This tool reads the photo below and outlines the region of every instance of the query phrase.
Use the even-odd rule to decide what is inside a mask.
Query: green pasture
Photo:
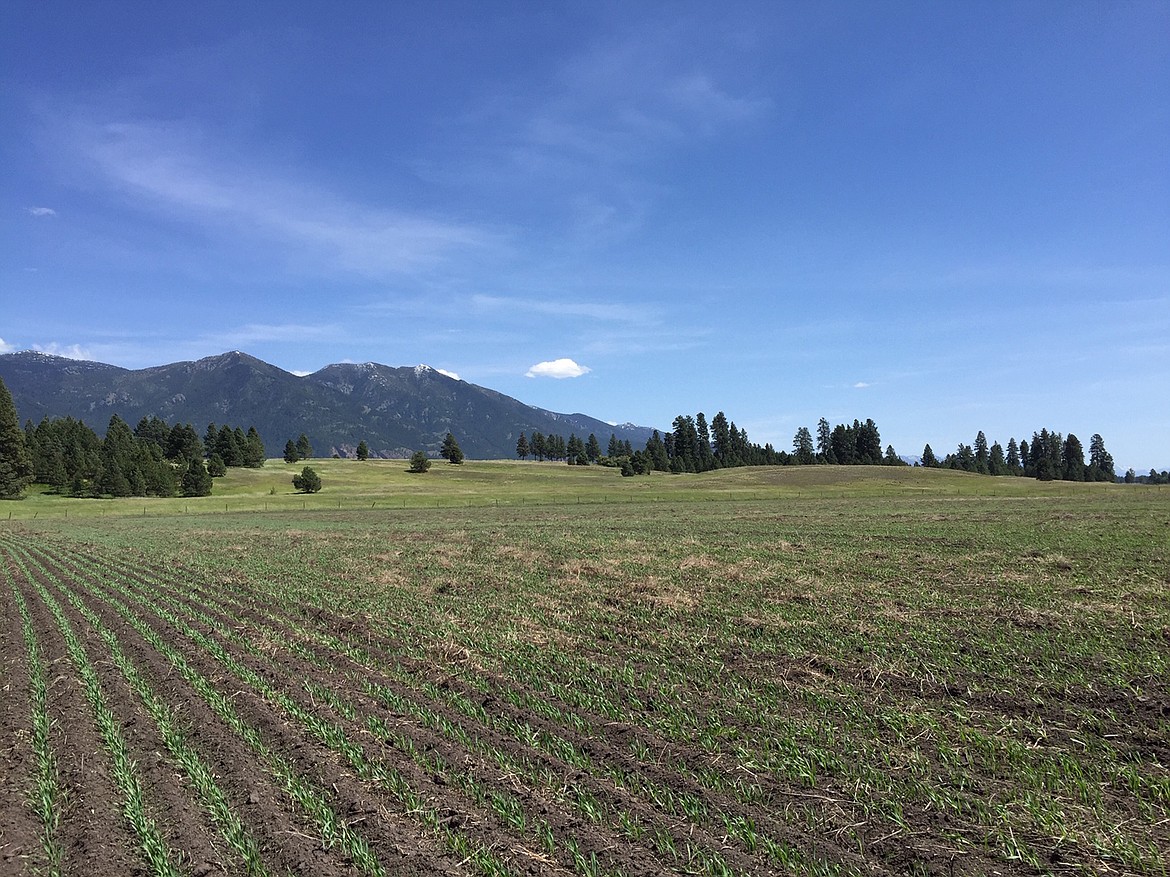
[[[562,463],[521,461],[469,461],[456,466],[439,459],[426,474],[409,473],[407,461],[317,459],[293,464],[272,458],[261,469],[230,469],[225,477],[215,479],[211,497],[82,499],[48,493],[34,485],[23,499],[0,503],[0,519],[14,520],[127,516],[159,516],[237,512],[411,508],[492,507],[577,504],[612,504],[816,498],[863,498],[889,496],[972,497],[1091,497],[1104,502],[1139,497],[1144,501],[1170,496],[1170,488],[1138,485],[1078,484],[1006,477],[993,478],[946,470],[893,467],[847,467],[829,466],[745,468],[679,476],[660,473],[624,479],[616,468],[572,467]],[[308,495],[294,491],[291,478],[308,464],[319,474],[324,485],[319,493]]]

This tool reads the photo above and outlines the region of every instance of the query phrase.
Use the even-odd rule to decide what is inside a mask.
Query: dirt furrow
[[[122,796],[113,777],[111,762],[100,735],[82,683],[68,653],[56,620],[33,587],[22,575],[18,575],[18,585],[28,605],[36,634],[49,669],[48,707],[51,719],[51,741],[57,760],[60,783],[65,795],[65,803],[57,835],[63,854],[64,870],[68,875],[119,875],[143,873],[143,862],[138,852],[137,841],[122,816]]]
[[[691,841],[719,853],[735,870],[746,874],[760,867],[759,862],[721,839],[719,815],[741,809],[738,801],[704,787],[671,770],[636,761],[632,756],[609,745],[604,736],[579,737],[573,730],[470,687],[429,667],[423,676],[420,662],[414,662],[421,679],[451,689],[488,709],[570,741],[599,765],[619,764],[622,771],[633,776],[640,775],[675,793],[682,791],[704,801],[711,816],[704,820],[712,831],[675,813],[661,813],[627,790],[550,757],[546,752],[522,745],[515,738],[475,721],[439,700],[425,700],[426,706],[442,713],[447,720],[468,729],[492,747],[556,771],[566,786],[578,787],[618,811],[623,811],[647,828],[659,827],[671,835],[682,850]],[[346,697],[365,714],[382,708],[359,691],[359,680],[376,682],[405,697],[419,701],[419,694],[373,668],[309,642],[304,643],[332,666],[329,673],[289,653],[280,657],[281,671],[294,667],[296,675],[320,680],[335,690],[346,692]],[[537,811],[562,830],[577,834],[595,834],[596,828],[571,811],[558,813],[546,798]],[[416,725],[409,733],[449,759],[467,759],[466,751]],[[256,610],[241,607],[240,616],[261,634],[256,640],[278,646],[269,626],[272,620]],[[774,837],[792,843],[793,828],[756,811],[749,818]],[[495,776],[494,766],[479,765],[485,779],[508,788],[507,775]],[[631,845],[624,837],[602,834],[600,848]],[[176,598],[207,611],[213,607],[172,590]],[[239,624],[229,616],[219,612],[218,618],[228,624]],[[651,856],[650,871],[661,867],[661,860]],[[271,668],[256,664],[258,672],[271,673]],[[800,840],[812,844],[816,840],[804,834]],[[850,852],[837,849],[834,854],[849,856]],[[396,715],[399,722],[410,719],[403,715]],[[625,870],[638,865],[628,861]]]
[[[37,768],[31,741],[30,671],[20,618],[8,580],[0,570],[0,704],[0,867],[6,874],[31,873],[44,864],[45,858],[41,847],[42,825],[27,801],[35,789]],[[8,558],[0,553],[0,564],[8,564]]]
[[[556,834],[575,840],[586,853],[599,851],[628,873],[661,873],[662,859],[644,845],[630,840],[559,805],[549,796],[529,791],[516,783],[510,773],[493,762],[470,754],[466,749],[404,715],[394,715],[397,730],[405,726],[418,748],[441,755],[450,764],[473,768],[478,780],[513,796],[530,796],[524,808],[548,822]],[[455,724],[466,726],[493,748],[555,771],[564,786],[580,787],[615,810],[625,812],[638,823],[664,830],[679,850],[686,850],[688,841],[718,852],[740,873],[752,873],[758,866],[697,826],[685,825],[677,817],[663,818],[641,800],[578,769],[555,760],[542,751],[521,745],[512,737],[477,723],[438,700],[427,704]],[[249,656],[235,655],[274,685],[283,685],[286,677],[314,680],[341,693],[365,715],[387,715],[384,706],[360,692],[358,679],[370,679],[406,697],[417,698],[419,692],[404,688],[392,679],[336,654],[319,652],[338,668],[327,673],[296,655],[282,654],[278,668]],[[444,785],[397,752],[382,751],[382,755],[411,780],[411,784],[458,818],[466,831],[482,826],[476,833],[491,843],[507,833],[496,821],[495,816]],[[346,727],[352,739],[369,738],[367,727],[335,713],[329,717]],[[297,691],[304,707],[315,709],[319,706]],[[274,645],[279,641],[269,633],[260,639]],[[227,624],[239,624],[223,613],[219,617]],[[516,864],[524,865],[532,856],[523,856]],[[517,710],[516,717],[529,715]]]
[[[328,877],[359,873],[340,849],[325,849],[318,828],[293,805],[283,785],[263,768],[261,758],[229,728],[174,669],[169,660],[149,643],[109,604],[80,583],[75,589],[85,603],[119,639],[126,654],[156,681],[156,690],[168,703],[177,704],[190,731],[190,741],[211,765],[230,803],[258,839],[264,859],[273,871]],[[172,631],[160,628],[165,638],[180,651],[186,661],[221,690],[231,694],[234,707],[243,719],[259,731],[266,744],[289,759],[303,776],[309,777],[321,789],[330,791],[336,815],[360,830],[389,874],[447,874],[446,866],[431,867],[437,856],[428,838],[420,837],[414,827],[388,812],[343,769],[331,753],[320,751],[286,723],[274,718],[271,706],[245,691],[238,681],[229,678],[212,658],[180,640]]]

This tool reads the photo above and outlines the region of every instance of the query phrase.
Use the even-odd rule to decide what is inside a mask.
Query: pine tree
[[[0,379],[0,498],[15,498],[21,496],[25,488],[31,481],[34,475],[33,461],[29,451],[25,432],[21,428],[13,399],[6,385]]]
[[[312,447],[306,434],[302,433],[298,438],[295,445],[299,460],[310,459],[312,455]]]
[[[828,421],[823,417],[818,421],[817,440],[817,446],[818,462],[832,464],[834,464],[838,462],[834,453],[832,443],[832,430]]]
[[[305,466],[299,475],[294,475],[292,479],[293,486],[297,491],[305,493],[314,493],[320,491],[322,484],[319,476],[312,467]]]
[[[526,460],[530,453],[529,443],[523,431],[521,432],[517,441],[516,450],[517,457],[522,460]]]
[[[293,440],[289,439],[286,443],[284,451],[283,458],[286,463],[295,463],[300,459],[298,450]]]
[[[430,460],[424,451],[420,450],[415,452],[410,459],[410,464],[409,471],[413,473],[424,473],[428,471],[432,465]]]
[[[369,448],[367,443],[364,439],[359,442],[356,451],[356,456],[359,461],[364,461],[369,459]]]
[[[185,470],[180,482],[180,489],[183,496],[190,497],[205,496],[210,495],[212,488],[212,479],[201,456],[190,458],[187,462]]]
[[[601,455],[601,451],[598,439],[594,433],[590,433],[587,441],[585,447],[586,458],[589,463],[594,464],[600,460]]]
[[[243,466],[250,468],[262,468],[266,458],[266,452],[264,444],[255,426],[250,426],[246,434],[243,452],[244,459]]]
[[[1018,475],[1022,474],[1022,468],[1020,460],[1021,456],[1020,450],[1014,437],[1010,437],[1006,453],[1005,464],[1008,475]]]
[[[794,458],[796,463],[802,465],[812,464],[815,460],[815,453],[812,435],[810,430],[806,427],[801,426],[794,436],[793,443]]]
[[[939,468],[939,463],[929,443],[924,446],[921,458],[921,464],[923,467],[934,468]]]
[[[440,452],[443,457],[453,464],[461,464],[464,459],[464,455],[458,444],[457,440],[451,432],[447,432],[446,436],[442,444]]]
[[[984,432],[981,429],[976,436],[974,447],[975,461],[975,471],[984,474],[988,474],[989,470],[989,460],[990,460],[988,443]]]
[[[1074,481],[1084,481],[1086,472],[1083,447],[1078,438],[1071,432],[1064,441],[1061,457],[1061,476],[1063,480]]]
[[[1112,457],[1105,448],[1104,440],[1100,434],[1094,434],[1090,441],[1090,461],[1088,477],[1096,481],[1107,481],[1111,482],[1116,480],[1115,464]]]

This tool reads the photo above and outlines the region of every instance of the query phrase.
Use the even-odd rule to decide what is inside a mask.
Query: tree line
[[[629,440],[620,440],[612,433],[604,455],[594,433],[584,441],[574,434],[567,438],[534,432],[530,439],[522,431],[517,442],[516,452],[519,459],[566,461],[571,465],[597,464],[622,468],[622,475],[638,475],[658,471],[681,474],[747,466],[825,463],[879,465],[906,465],[889,445],[883,455],[879,431],[872,419],[832,427],[822,418],[815,443],[810,429],[803,427],[795,435],[793,453],[778,451],[769,443],[762,445],[751,442],[745,429],[740,428],[721,411],[708,422],[704,413],[678,415],[673,421],[672,430],[664,434],[655,429],[642,449],[635,450]]]
[[[261,467],[265,458],[264,444],[254,426],[245,433],[241,428],[209,424],[203,440],[190,424],[170,424],[157,417],[143,418],[133,430],[117,415],[112,416],[102,439],[86,423],[70,418],[44,419],[34,426],[30,420],[24,427],[24,443],[30,459],[33,480],[48,485],[54,492],[75,496],[202,496],[211,494],[212,478],[224,475],[228,467]]]
[[[953,469],[981,474],[1031,477],[1039,480],[1094,481],[1112,482],[1117,480],[1114,461],[1100,433],[1091,436],[1087,463],[1083,445],[1076,435],[1071,433],[1066,438],[1061,433],[1044,428],[1033,433],[1031,442],[1010,438],[1006,448],[997,441],[989,445],[985,433],[979,431],[972,446],[961,442],[955,451],[939,460],[929,444],[924,447],[921,462],[924,467]]]

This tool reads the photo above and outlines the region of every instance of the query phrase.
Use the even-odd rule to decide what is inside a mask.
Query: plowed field
[[[280,522],[227,518],[215,525],[99,523],[86,530],[0,529],[3,779],[0,790],[0,871],[6,874],[582,874],[1165,874],[1170,843],[1170,622],[1165,510],[1108,509],[1074,522],[1052,504],[1006,511],[985,500],[958,508],[810,506],[798,517],[756,503],[655,513],[654,521],[579,521],[570,510],[547,512],[538,524],[483,511],[392,519],[378,514],[281,516]]]

